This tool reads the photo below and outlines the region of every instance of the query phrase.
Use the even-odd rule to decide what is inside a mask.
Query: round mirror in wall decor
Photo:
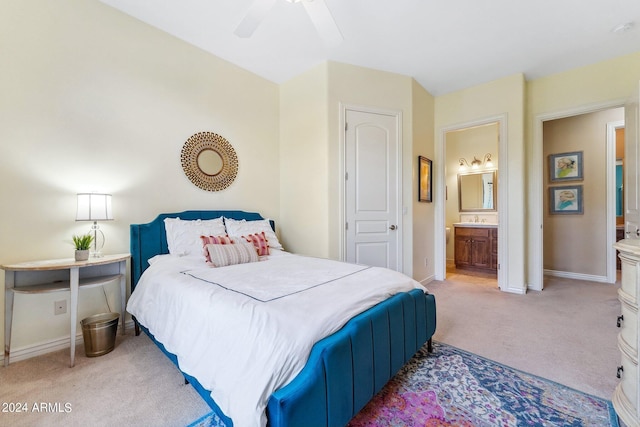
[[[219,191],[228,187],[236,179],[238,168],[238,159],[235,151],[229,142],[219,135],[212,132],[199,132],[190,137],[185,143],[182,149],[181,156],[182,167],[189,180],[199,188],[209,191]]]

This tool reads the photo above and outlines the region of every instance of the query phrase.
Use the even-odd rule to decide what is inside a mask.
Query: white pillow
[[[270,224],[269,219],[257,220],[236,220],[224,217],[224,220],[227,234],[232,237],[240,237],[246,235],[264,232],[270,248],[278,249],[282,250],[283,248],[278,239]]]
[[[168,248],[171,255],[183,256],[192,255],[202,255],[202,242],[200,238],[201,235],[209,236],[210,235],[225,235],[224,218],[221,217],[209,220],[182,220],[179,218],[164,218]]]
[[[211,260],[209,264],[215,267],[223,267],[225,266],[259,261],[259,257],[252,243],[244,242],[237,242],[239,243],[227,244],[207,244],[206,249]]]

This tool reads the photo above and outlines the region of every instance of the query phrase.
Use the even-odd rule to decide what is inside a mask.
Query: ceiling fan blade
[[[335,46],[339,44],[343,41],[343,37],[335,21],[324,0],[303,0],[302,2],[307,12],[318,32],[327,46]]]
[[[234,32],[238,37],[245,38],[250,37],[265,17],[268,12],[273,6],[277,0],[254,0],[247,13],[245,16],[236,28]]]

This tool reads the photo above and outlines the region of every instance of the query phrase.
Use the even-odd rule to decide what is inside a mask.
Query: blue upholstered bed
[[[272,426],[344,426],[425,343],[431,344],[431,339],[436,327],[436,310],[434,296],[415,289],[411,291],[397,294],[354,317],[340,330],[316,343],[303,370],[288,384],[272,394],[268,402],[267,410],[268,424]],[[186,212],[162,214],[148,224],[131,224],[130,229],[132,292],[148,265],[147,260],[159,254],[167,254],[168,250],[163,219],[178,217],[184,220],[211,219],[222,216],[239,220],[262,220],[261,214],[241,211],[184,211]],[[233,423],[222,413],[205,388],[194,378],[185,373],[185,378],[229,426]],[[173,362],[178,365],[176,356],[167,351],[161,343],[157,341],[149,331],[134,318],[137,336],[140,326]]]

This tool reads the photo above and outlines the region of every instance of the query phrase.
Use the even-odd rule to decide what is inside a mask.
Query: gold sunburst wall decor
[[[190,137],[185,143],[181,152],[181,161],[183,170],[190,181],[201,189],[209,191],[220,191],[230,186],[237,176],[238,168],[238,161],[236,153],[232,146],[224,137],[212,132],[199,132]]]

